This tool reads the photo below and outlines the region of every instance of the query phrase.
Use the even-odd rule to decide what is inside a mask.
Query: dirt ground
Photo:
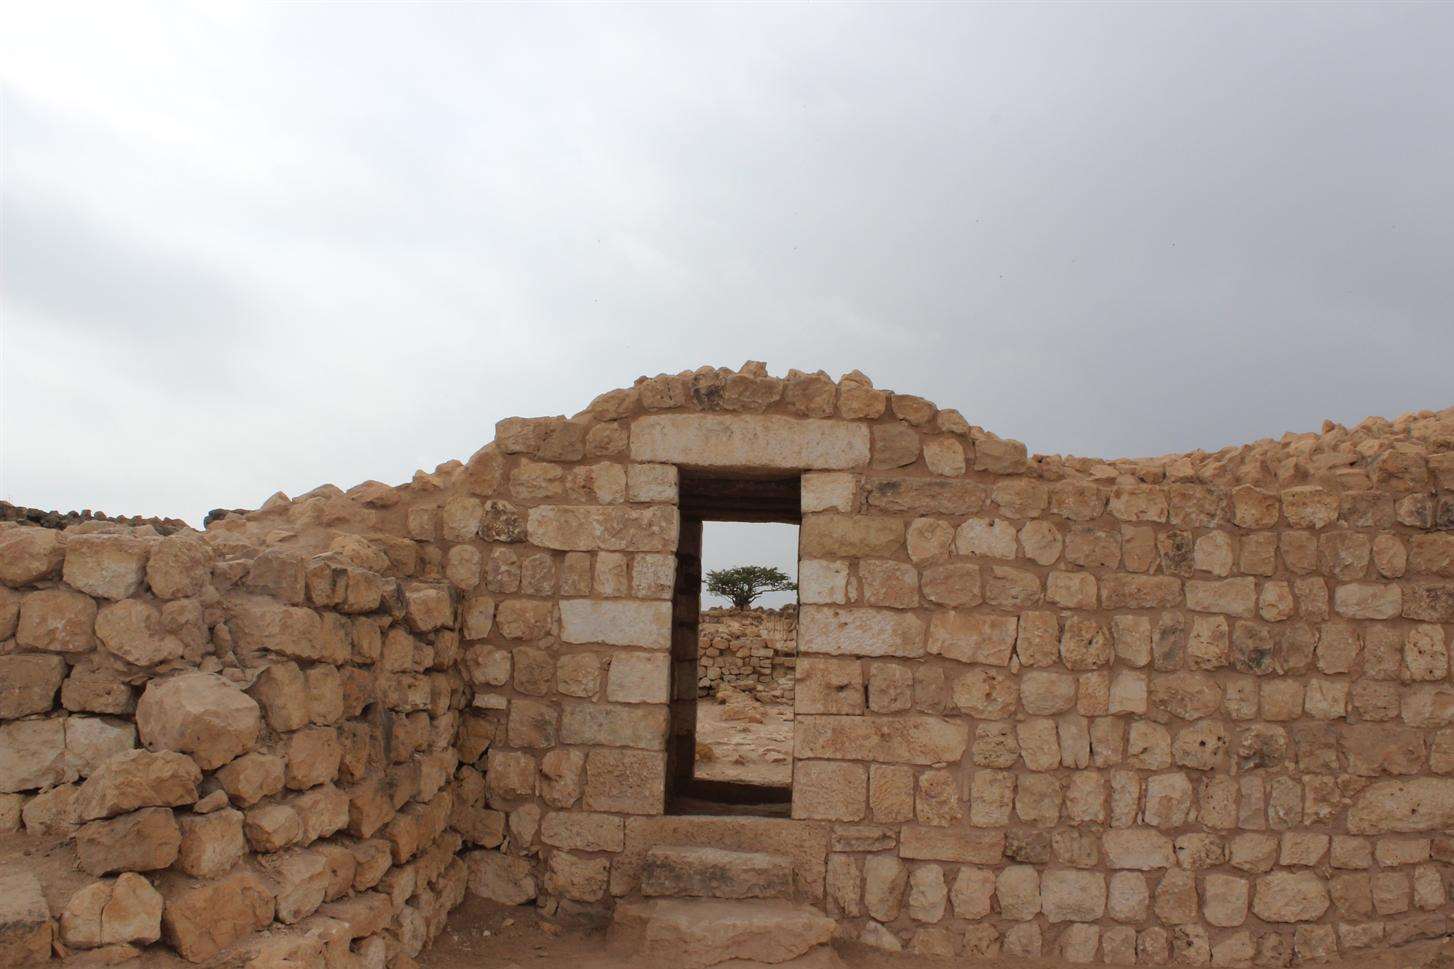
[[[694,775],[701,780],[730,781],[780,787],[790,787],[792,770],[791,757],[793,711],[789,705],[748,703],[747,708],[761,713],[762,722],[726,719],[728,707],[706,697],[698,702],[697,717],[698,754]],[[704,747],[711,751],[710,757],[703,757]]]

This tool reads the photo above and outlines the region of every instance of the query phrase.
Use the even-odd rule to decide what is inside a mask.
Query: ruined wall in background
[[[671,633],[678,467],[803,474],[793,817],[770,835],[794,860],[800,895],[836,916],[843,934],[880,946],[963,956],[1053,954],[1084,962],[1278,964],[1388,946],[1449,930],[1454,821],[1454,412],[1424,413],[1222,450],[1138,462],[1035,456],[920,398],[878,390],[860,375],[773,377],[756,365],[656,377],[602,396],[577,417],[501,421],[494,444],[394,489],[371,481],[345,492],[330,486],[215,521],[203,535],[0,529],[0,684],[0,747],[0,823],[76,824],[75,849],[104,872],[137,871],[160,891],[162,934],[186,956],[197,910],[227,911],[228,940],[269,924],[283,946],[353,938],[347,957],[406,966],[462,889],[555,914],[597,918],[637,891],[643,847],[708,823],[724,839],[739,827],[709,818],[664,818],[670,699],[697,695],[695,664],[672,673]],[[120,877],[74,904],[89,912],[105,892],[147,893]],[[136,787],[167,791],[165,804],[134,804]],[[174,561],[190,579],[155,586]],[[127,754],[133,728],[154,757]],[[128,781],[136,771],[165,775],[167,784]]]
[[[714,697],[720,687],[725,685],[765,703],[793,704],[797,643],[797,612],[795,607],[787,606],[780,610],[720,608],[701,612],[698,684],[700,697]]]

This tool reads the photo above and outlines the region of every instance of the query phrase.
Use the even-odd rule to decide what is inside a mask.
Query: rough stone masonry
[[[796,608],[790,605],[776,610],[718,608],[703,610],[700,617],[698,679],[699,697],[715,697],[721,687],[727,687],[765,703],[793,705],[794,699],[797,635]]]
[[[398,486],[323,487],[217,519],[202,533],[88,520],[64,529],[0,524],[0,829],[63,836],[91,882],[53,911],[30,871],[0,870],[0,967],[46,959],[57,948],[119,959],[158,944],[195,963],[234,956],[252,964],[407,969],[467,891],[563,917],[598,918],[638,892],[644,844],[754,837],[793,858],[796,891],[836,919],[840,934],[892,949],[966,957],[1052,955],[1078,962],[1287,966],[1448,933],[1454,860],[1454,409],[1381,419],[1206,453],[1117,461],[1034,455],[919,397],[876,389],[864,375],[770,374],[755,364],[644,378],[572,417],[502,420],[491,445]],[[667,817],[679,470],[802,476],[802,525],[791,820]],[[695,699],[695,669],[674,681]]]

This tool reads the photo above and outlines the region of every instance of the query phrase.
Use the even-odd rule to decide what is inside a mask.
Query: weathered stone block
[[[622,749],[594,749],[587,754],[586,779],[583,803],[587,810],[629,814],[660,814],[664,807],[665,785],[665,754],[650,751]]]
[[[181,841],[175,867],[186,874],[205,879],[214,879],[226,874],[240,861],[246,852],[247,846],[243,831],[243,813],[229,808],[206,814],[184,814],[180,820]]]
[[[633,508],[625,506],[580,506],[546,505],[529,510],[526,534],[531,543],[545,548],[568,551],[623,551],[666,552],[675,551],[678,534],[678,514],[674,507],[664,505],[647,508]]]
[[[797,714],[826,714],[855,715],[865,713],[865,692],[862,665],[857,659],[820,658],[804,656],[797,660],[794,696],[794,709]]]
[[[930,653],[963,662],[999,666],[1007,665],[1015,647],[1018,623],[1015,617],[978,613],[947,611],[936,611],[931,620],[928,638],[928,649]]]
[[[20,587],[54,575],[61,569],[66,552],[66,537],[55,529],[36,527],[14,527],[0,532],[0,582],[13,587]]]
[[[922,656],[925,650],[923,622],[916,615],[902,611],[856,607],[804,606],[799,613],[799,650],[803,653],[867,656]]]
[[[70,535],[67,540],[63,577],[67,584],[80,591],[97,597],[118,600],[131,596],[139,589],[144,578],[151,542],[137,537],[118,534]]]
[[[633,653],[621,652],[612,656],[608,672],[606,700],[615,703],[665,703],[669,700],[670,656],[665,653]]]
[[[199,672],[181,674],[167,679],[150,681],[137,705],[136,719],[141,741],[151,750],[166,749],[189,753],[203,770],[213,770],[253,748],[261,727],[261,715],[257,703],[230,682],[217,675]]]
[[[653,602],[577,599],[564,599],[559,602],[561,617],[561,639],[568,643],[595,643],[624,646],[640,646],[656,649],[667,649],[670,645],[671,606],[669,602]]]
[[[16,642],[22,647],[49,652],[70,653],[89,652],[96,644],[94,626],[97,613],[96,603],[87,595],[61,588],[52,588],[30,592],[21,601],[16,632]]]
[[[66,756],[65,735],[65,717],[40,720],[21,720],[0,724],[0,794],[31,790],[69,782],[77,778],[77,771]]]
[[[275,905],[272,890],[256,875],[247,871],[239,871],[218,881],[195,883],[179,880],[169,882],[162,887],[165,901],[162,917],[162,936],[164,941],[190,962],[204,962],[235,942],[266,926],[274,919]]]
[[[563,704],[560,731],[560,742],[570,744],[634,747],[646,750],[665,750],[667,726],[667,708],[663,705],[625,705],[582,702],[568,702]]]
[[[180,843],[180,832],[171,809],[162,807],[149,807],[108,820],[91,821],[78,830],[75,837],[76,851],[80,866],[90,874],[98,876],[120,871],[149,871],[167,868],[176,860]]]
[[[857,821],[864,819],[867,790],[867,772],[863,765],[830,761],[799,760],[794,764],[793,783],[792,816],[796,818],[847,821]]]
[[[54,706],[56,695],[67,674],[67,665],[63,657],[52,655],[0,655],[0,720],[10,720],[50,711]]]
[[[1043,873],[1040,886],[1042,910],[1049,922],[1097,922],[1104,914],[1106,902],[1106,887],[1105,876],[1099,872],[1053,869]]]
[[[906,545],[906,526],[901,518],[823,513],[810,515],[804,519],[800,532],[801,556],[828,559],[849,557],[892,556]]]
[[[1373,784],[1366,788],[1356,797],[1347,817],[1348,831],[1353,834],[1413,833],[1438,830],[1454,826],[1454,778],[1418,778],[1406,781],[1386,781]]]
[[[103,946],[136,943],[143,945],[156,941],[160,936],[163,899],[142,876],[127,872],[110,882],[94,882],[72,895],[60,918],[61,939],[72,948],[91,949]]]
[[[1257,880],[1252,905],[1252,912],[1265,921],[1279,923],[1315,921],[1323,915],[1330,903],[1327,890],[1323,882],[1314,872],[1275,872]]]
[[[666,414],[640,417],[632,425],[630,452],[633,461],[732,469],[842,470],[865,466],[869,459],[869,431],[866,425],[846,421],[796,418],[768,415]]]
[[[172,807],[189,805],[197,800],[202,773],[190,757],[171,751],[151,752],[143,750],[128,750],[108,758],[80,787],[75,806],[79,819],[87,821],[110,817],[145,807]]]
[[[964,723],[927,716],[898,717],[806,716],[795,721],[795,757],[814,759],[844,759],[928,765],[958,761],[968,745],[968,727]]]

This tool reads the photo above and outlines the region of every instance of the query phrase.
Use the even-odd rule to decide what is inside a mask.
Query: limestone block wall
[[[160,536],[151,528],[93,522],[65,529],[0,525],[0,830],[68,840],[81,870],[96,880],[75,892],[64,907],[25,924],[23,944],[0,946],[0,965],[28,964],[60,951],[95,951],[110,962],[158,940],[192,963],[231,957],[265,963],[286,957],[299,965],[407,966],[465,893],[466,871],[458,856],[464,836],[452,826],[458,791],[479,778],[459,763],[484,743],[458,729],[465,699],[455,607],[445,584],[411,580],[418,558],[409,542],[381,546],[347,536],[315,554],[257,545],[227,528]],[[6,873],[19,893],[34,876],[19,867]]]
[[[1425,413],[1209,453],[1120,462],[1035,456],[920,398],[877,390],[862,376],[771,375],[752,367],[657,377],[603,396],[576,418],[502,422],[496,442],[457,472],[473,483],[445,484],[418,536],[435,535],[440,555],[534,561],[540,585],[476,585],[472,598],[494,602],[495,627],[465,648],[476,699],[498,725],[485,772],[490,809],[540,820],[537,838],[469,856],[479,891],[509,901],[533,896],[550,911],[601,912],[637,891],[633,830],[656,841],[699,824],[691,817],[657,825],[669,759],[667,699],[695,693],[695,658],[667,688],[675,474],[801,474],[803,496],[792,822],[805,839],[823,837],[822,888],[804,878],[803,892],[838,918],[843,933],[880,946],[963,956],[1059,954],[1074,960],[1154,964],[1312,961],[1446,932],[1454,777],[1444,752],[1454,741],[1448,646],[1454,615],[1454,412]],[[772,826],[733,822],[715,836],[760,842]]]
[[[598,919],[634,893],[646,846],[695,838],[790,855],[801,895],[838,918],[841,933],[879,946],[962,956],[1057,954],[1076,961],[1287,965],[1448,932],[1454,859],[1454,408],[1160,459],[1110,461],[1034,455],[921,398],[877,389],[863,375],[771,374],[754,365],[659,376],[600,396],[578,416],[502,421],[486,448],[398,486],[324,487],[215,520],[202,535],[13,526],[0,531],[0,768],[0,822],[75,824],[78,853],[115,841],[161,845],[154,856],[106,866],[102,893],[141,892],[128,869],[159,890],[163,940],[187,956],[189,931],[239,946],[258,925],[291,946],[351,935],[347,958],[406,966],[462,890],[558,916]],[[680,474],[802,476],[792,819],[662,817],[684,721],[671,710],[697,698],[696,659],[672,636]],[[163,804],[118,799],[93,819],[67,814],[100,769],[107,790],[134,771],[167,776]],[[188,872],[188,833],[241,820],[242,849],[225,871]],[[319,854],[331,867],[320,907],[283,905]],[[225,940],[190,914],[228,902]],[[118,752],[105,759],[92,738],[115,734]]]
[[[726,608],[704,610],[700,615],[698,688],[700,697],[715,697],[720,686],[728,686],[766,703],[793,704],[797,645],[797,609],[789,605],[780,610],[751,609],[741,610]]]

